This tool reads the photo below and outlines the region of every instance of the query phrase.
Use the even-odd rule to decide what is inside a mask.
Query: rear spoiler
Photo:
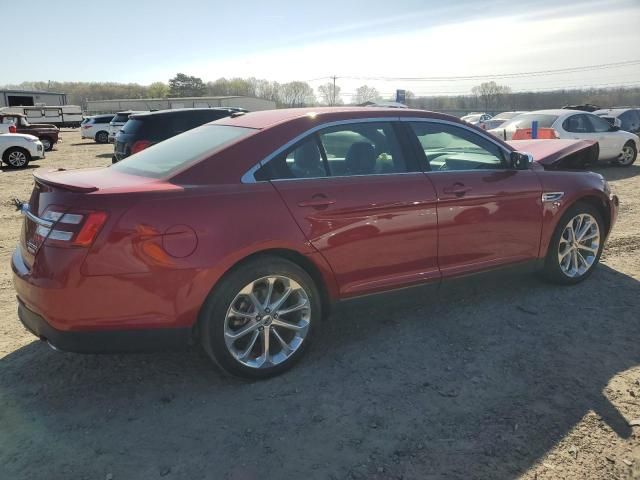
[[[41,184],[79,193],[89,193],[97,191],[98,187],[84,183],[75,181],[73,184],[65,183],[62,178],[56,179],[56,171],[41,173],[33,173],[36,182]]]

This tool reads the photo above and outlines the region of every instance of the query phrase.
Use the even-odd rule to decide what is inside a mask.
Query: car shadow
[[[640,174],[640,164],[634,164],[627,167],[618,166],[614,164],[599,164],[591,169],[593,171],[599,173],[605,177],[609,181],[621,180],[634,177]]]
[[[287,374],[267,381],[248,382],[222,376],[199,350],[182,353],[87,356],[54,352],[36,340],[0,359],[0,468],[13,478],[75,477],[154,478],[171,472],[171,478],[402,478],[512,478],[526,471],[568,434],[583,417],[593,411],[622,439],[632,435],[626,420],[607,398],[612,377],[638,365],[640,324],[635,317],[640,293],[640,282],[602,264],[588,281],[570,288],[547,285],[530,275],[508,274],[502,277],[477,277],[436,289],[408,290],[343,305],[324,323],[306,360]]]
[[[18,172],[31,169],[35,169],[40,168],[40,165],[29,163],[26,167],[20,168],[16,168],[10,167],[4,164],[0,166],[0,170],[4,173],[9,173]]]
[[[88,140],[84,142],[74,143],[69,144],[72,146],[78,146],[97,145],[102,145],[92,140]]]
[[[113,153],[102,153],[104,154],[100,154],[94,155],[98,158],[111,158],[113,157]]]

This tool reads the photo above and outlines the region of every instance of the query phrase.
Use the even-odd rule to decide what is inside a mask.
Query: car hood
[[[535,162],[542,165],[546,169],[568,169],[583,168],[589,164],[594,164],[597,160],[599,152],[598,142],[593,140],[551,139],[540,139],[536,140],[511,140],[506,142],[518,151],[528,153],[532,155]]]
[[[58,130],[58,127],[54,126],[56,125],[48,124],[35,124],[31,123],[30,122],[29,127],[23,127],[26,128],[30,128],[45,129]]]
[[[17,138],[15,137],[21,138],[32,141],[37,140],[39,139],[36,136],[29,134],[7,133],[5,134],[0,134],[0,139],[7,139],[9,140]]]

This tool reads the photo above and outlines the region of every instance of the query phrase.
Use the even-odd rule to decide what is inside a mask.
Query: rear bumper
[[[143,352],[184,349],[188,348],[191,343],[191,329],[187,328],[154,329],[138,330],[82,331],[63,331],[55,329],[44,318],[27,308],[18,297],[18,316],[25,328],[42,340],[47,342],[53,347],[59,350],[80,353],[110,353]]]

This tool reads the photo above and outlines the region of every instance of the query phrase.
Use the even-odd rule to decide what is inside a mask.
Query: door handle
[[[297,205],[303,208],[307,207],[318,208],[327,207],[331,205],[336,203],[336,200],[328,198],[324,195],[314,195],[310,200],[300,201]]]
[[[466,194],[468,192],[472,190],[472,188],[460,183],[457,183],[449,187],[444,187],[443,189],[443,193],[448,194],[454,194],[457,196],[462,196]]]

